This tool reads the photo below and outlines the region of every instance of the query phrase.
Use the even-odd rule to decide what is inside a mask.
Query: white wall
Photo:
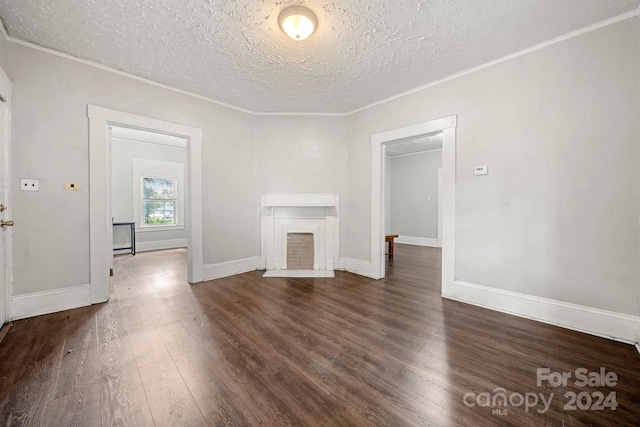
[[[640,187],[639,166],[639,51],[638,18],[634,18],[544,48],[442,83],[349,116],[347,121],[348,153],[349,211],[346,256],[366,260],[370,258],[371,134],[457,114],[456,279],[492,287],[628,314],[638,313]],[[477,165],[489,165],[489,176],[474,177],[472,168]]]
[[[8,46],[9,44],[7,40],[5,39],[4,34],[2,29],[0,29],[0,68],[1,68],[6,71],[8,68]],[[0,23],[1,26],[3,24],[1,23]]]
[[[256,218],[255,154],[253,117],[248,114],[37,50],[10,43],[8,72],[13,82],[14,96],[12,115],[12,181],[15,225],[13,243],[14,277],[14,291],[16,295],[89,284],[89,256],[88,129],[87,104],[91,104],[182,124],[203,129],[202,151],[203,189],[203,238],[205,264],[256,256],[259,237]],[[30,193],[17,191],[20,178],[40,178],[40,192]],[[79,182],[80,192],[64,191],[64,182]]]
[[[433,151],[390,158],[391,170],[385,177],[390,176],[390,232],[402,236],[433,239],[438,239],[438,198],[437,171],[442,165],[442,150]]]
[[[345,117],[329,116],[257,116],[256,121],[256,164],[257,186],[256,201],[261,194],[274,193],[336,193],[344,200],[347,188],[346,177],[347,157]],[[341,200],[340,223],[346,219],[346,210]],[[341,229],[341,247],[344,248],[344,233]]]
[[[187,156],[186,149],[157,145],[126,140],[113,139],[112,150],[112,212],[115,222],[124,221],[137,221],[136,243],[142,243],[141,247],[153,247],[152,243],[187,239],[186,229],[179,230],[151,231],[140,231],[140,222],[138,218],[134,218],[133,197],[133,169],[132,162],[134,158],[174,162],[183,164],[186,171]],[[127,246],[129,239],[129,229],[125,227],[114,227],[114,247]]]
[[[391,225],[391,178],[393,174],[391,158],[389,157],[385,157],[385,161],[384,168],[385,172],[384,177],[385,180],[384,185],[384,220],[385,234],[392,234]]]

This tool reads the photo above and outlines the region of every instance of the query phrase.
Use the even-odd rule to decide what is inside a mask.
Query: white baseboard
[[[439,247],[438,243],[438,239],[418,237],[406,236],[401,235],[395,239],[395,243],[413,245],[417,246],[434,247]]]
[[[11,320],[16,320],[46,314],[76,308],[91,305],[91,295],[90,284],[78,286],[34,293],[21,295],[16,295],[11,298]]]
[[[154,241],[143,241],[145,242],[137,241],[136,244],[136,252],[142,252],[187,247],[188,243],[186,237],[181,239],[160,240]],[[127,242],[120,244],[114,244],[114,247],[119,247],[124,246],[130,244]],[[114,252],[117,254],[120,253],[127,253],[131,251],[128,249],[122,249],[124,250]]]
[[[459,281],[455,281],[452,295],[443,295],[443,297],[538,321],[634,345],[636,341],[636,330],[638,323],[638,317],[550,299]]]
[[[340,256],[338,268],[335,270],[341,270],[346,271],[363,276],[375,279],[376,278],[372,271],[372,267],[371,262],[353,258],[341,257]]]
[[[332,270],[266,270],[262,277],[267,278],[334,278],[336,273]]]
[[[256,270],[259,264],[259,257],[252,257],[248,258],[204,265],[203,270],[203,275],[204,281],[216,279],[230,276]]]

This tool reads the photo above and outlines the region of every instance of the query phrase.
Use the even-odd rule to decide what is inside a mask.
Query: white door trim
[[[456,138],[457,116],[453,116],[443,118],[372,135],[371,139],[372,151],[371,244],[371,269],[372,277],[379,279],[385,277],[384,224],[384,161],[386,153],[386,144],[394,141],[433,133],[442,132],[443,136],[442,167],[443,191],[441,200],[443,213],[442,228],[442,293],[445,297],[453,292],[455,272],[455,191],[456,169]]]
[[[442,231],[443,211],[442,206],[443,208],[442,201],[442,167],[437,169],[437,193],[438,197],[437,210],[437,247],[442,248]]]
[[[111,214],[108,210],[108,127],[114,125],[168,134],[184,138],[188,140],[187,183],[189,204],[186,214],[189,218],[188,231],[188,259],[189,283],[203,282],[202,202],[202,169],[201,158],[202,130],[188,126],[96,106],[88,105],[90,162],[90,266],[91,302],[95,303],[107,301],[109,297],[109,270],[112,253],[108,237],[111,232]]]
[[[4,121],[3,132],[0,136],[0,147],[3,151],[3,183],[4,197],[0,202],[6,206],[7,210],[1,215],[2,219],[8,220],[12,219],[10,168],[11,164],[10,160],[11,122],[11,114],[12,82],[0,66],[0,95],[5,102],[0,101],[1,107],[3,111],[0,112],[0,120]],[[0,326],[11,318],[12,311],[11,306],[12,284],[13,277],[12,264],[12,227],[7,227],[4,231],[4,259],[0,260],[5,264],[3,282],[4,280],[4,287],[0,288],[0,292],[4,292],[4,303],[0,307]]]

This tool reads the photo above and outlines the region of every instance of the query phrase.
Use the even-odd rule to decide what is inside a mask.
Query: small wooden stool
[[[385,238],[385,242],[388,242],[389,244],[389,257],[392,258],[394,254],[394,239],[400,237],[396,234],[392,234],[394,235],[386,235]]]

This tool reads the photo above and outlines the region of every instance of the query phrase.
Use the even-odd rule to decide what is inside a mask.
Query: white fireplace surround
[[[302,193],[304,194],[266,194],[261,197],[261,235],[263,268],[266,269],[265,277],[334,277],[334,270],[338,264],[339,256],[339,195],[333,194]],[[314,270],[287,270],[287,237],[288,233],[312,233],[314,238]]]
[[[274,266],[276,270],[278,269],[287,270],[288,238],[288,233],[308,233],[313,234],[314,246],[314,270],[326,270],[327,266],[325,254],[325,237],[324,221],[320,219],[295,218],[291,219],[283,218],[275,218],[275,231],[274,235],[275,245],[275,261]]]

